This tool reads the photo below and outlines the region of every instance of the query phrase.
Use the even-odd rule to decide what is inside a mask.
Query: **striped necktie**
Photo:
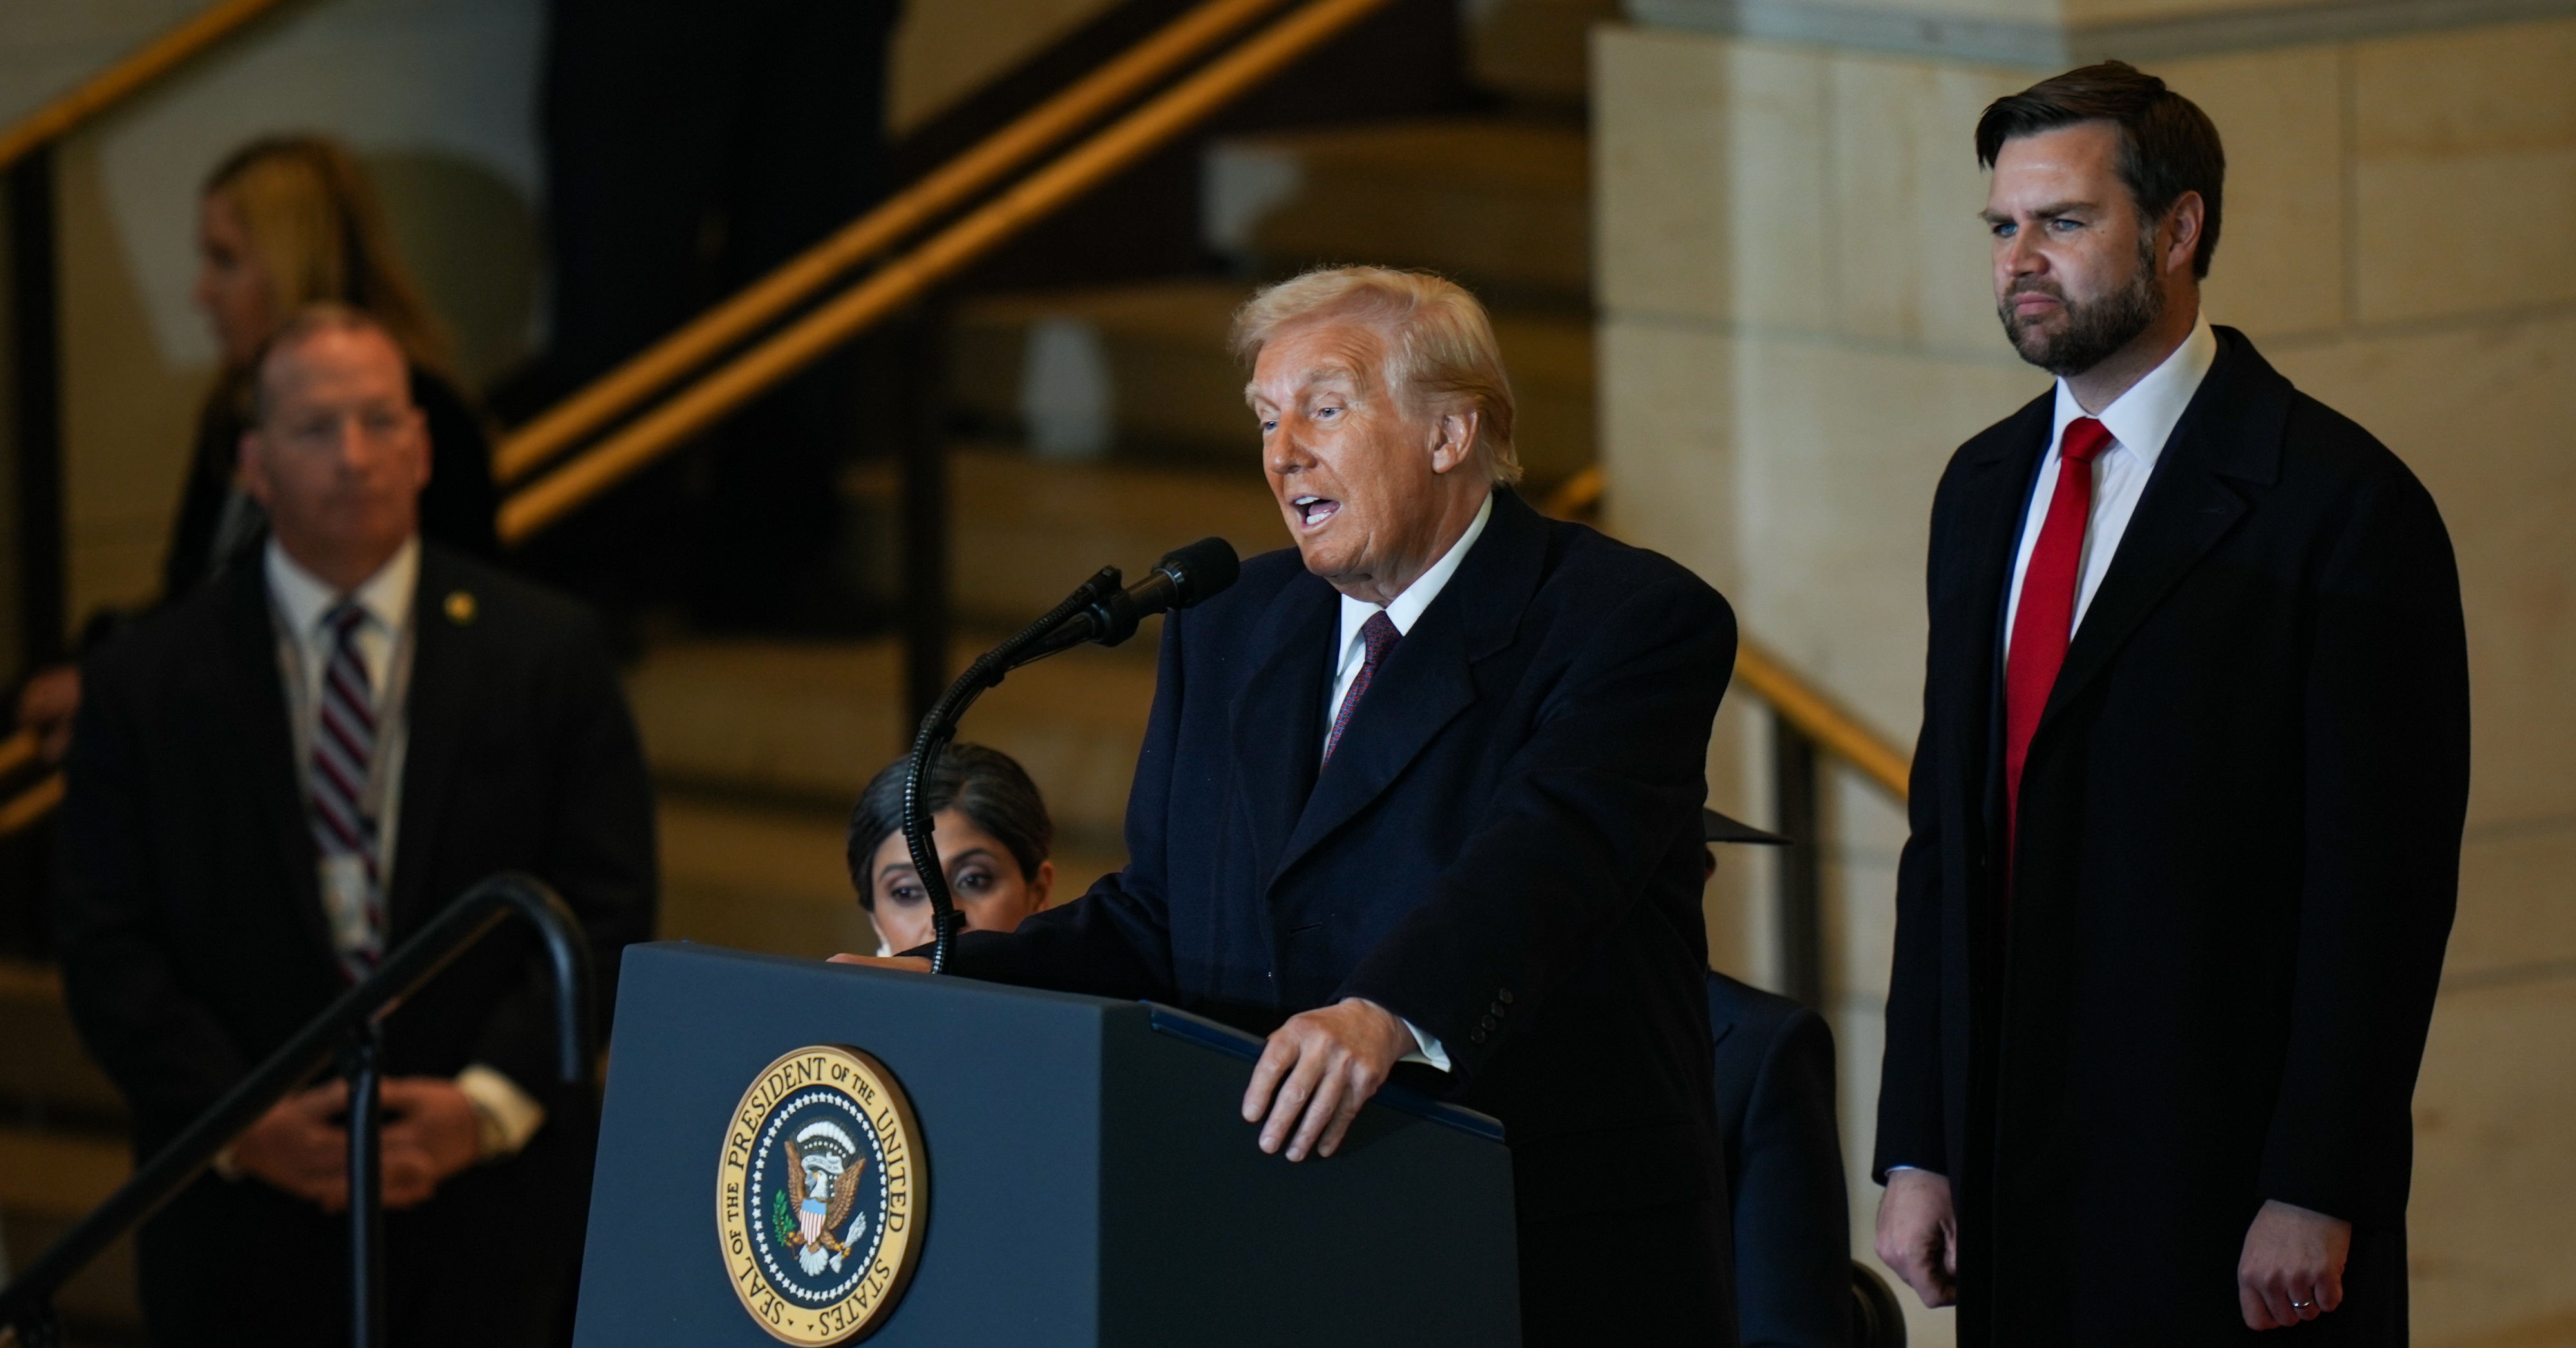
[[[1329,761],[1363,696],[1368,690],[1385,655],[1402,635],[1382,610],[1366,619],[1360,633],[1364,649],[1363,664],[1343,698],[1329,732],[1323,760]]]
[[[325,861],[350,858],[363,878],[364,937],[353,943],[341,937],[343,969],[354,982],[372,972],[381,958],[385,929],[376,825],[362,807],[377,742],[377,720],[369,679],[355,639],[368,614],[353,601],[343,599],[324,614],[322,622],[333,642],[321,685],[308,782],[311,823],[318,852]]]

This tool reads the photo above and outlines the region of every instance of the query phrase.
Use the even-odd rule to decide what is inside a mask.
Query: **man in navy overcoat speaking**
[[[1235,320],[1267,476],[1296,547],[1251,558],[1234,588],[1165,622],[1155,703],[1128,808],[1126,868],[1010,933],[965,933],[953,970],[1018,985],[1170,1001],[1270,1036],[1243,1105],[1264,1151],[1330,1157],[1362,1102],[1394,1073],[1506,1123],[1513,1157],[1526,1343],[1735,1342],[1728,1209],[1706,1005],[1700,826],[1708,736],[1735,654],[1734,618],[1719,594],[1671,560],[1541,516],[1513,493],[1512,396],[1483,307],[1450,281],[1373,267],[1315,271],[1260,292]]]

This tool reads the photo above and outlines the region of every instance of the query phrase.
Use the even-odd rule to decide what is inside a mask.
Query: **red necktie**
[[[2006,673],[2007,858],[2018,819],[2018,797],[2027,750],[2068,650],[2079,588],[2084,544],[2093,501],[2092,461],[2113,442],[2110,432],[2096,419],[2085,417],[2069,422],[2062,437],[2060,474],[2024,576],[2012,628]]]

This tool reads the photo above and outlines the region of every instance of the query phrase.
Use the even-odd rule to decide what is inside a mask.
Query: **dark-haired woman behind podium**
[[[945,749],[924,782],[924,803],[932,816],[933,840],[964,930],[1009,931],[1046,905],[1055,875],[1049,854],[1054,828],[1039,790],[1018,763],[1003,753],[972,743],[954,743]],[[934,939],[930,906],[900,829],[908,757],[889,764],[872,780],[853,809],[846,851],[853,883],[880,936],[879,955],[927,946]]]

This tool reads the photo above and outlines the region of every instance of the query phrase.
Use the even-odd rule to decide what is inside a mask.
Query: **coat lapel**
[[[2087,684],[2105,669],[2128,638],[2179,580],[2252,508],[2246,498],[2222,478],[2262,483],[2277,480],[2279,447],[2293,390],[2235,329],[2218,328],[2222,350],[2168,443],[2097,593],[2079,622],[2036,734],[2043,734]]]
[[[1546,547],[1546,522],[1509,490],[1498,490],[1485,530],[1440,594],[1385,659],[1368,695],[1358,705],[1331,762],[1325,765],[1274,867],[1265,873],[1273,883],[1309,851],[1381,796],[1447,725],[1476,701],[1472,663],[1508,644],[1536,586]],[[1330,657],[1329,639],[1311,651],[1318,669]],[[1302,747],[1311,759],[1321,754],[1320,732]]]
[[[228,568],[220,583],[228,587],[225,621],[231,677],[236,684],[244,755],[252,795],[276,844],[288,902],[322,958],[337,961],[321,899],[315,844],[304,800],[302,772],[295,755],[264,565],[255,552]]]
[[[1250,643],[1252,670],[1230,712],[1239,795],[1249,815],[1254,845],[1254,873],[1266,879],[1276,873],[1277,861],[1315,783],[1322,738],[1330,649],[1337,630],[1338,597],[1328,584],[1309,574],[1300,574],[1279,594],[1254,630]]]
[[[474,603],[449,604],[450,595],[469,594],[437,551],[424,543],[412,615],[414,650],[407,695],[407,727],[399,826],[387,895],[389,948],[420,926],[436,896],[424,893],[447,807],[447,790],[457,779],[458,750],[469,725]]]
[[[1972,718],[1962,725],[1960,767],[1969,774],[1961,784],[1967,799],[1981,803],[1976,816],[1993,832],[2002,797],[2000,782],[2001,669],[2004,602],[2034,473],[2045,451],[2053,417],[2053,388],[1975,441],[1966,466],[1968,475],[1956,518],[1957,540],[1949,552],[1963,569],[1937,624],[1959,636],[1949,644],[1948,686],[1979,699],[1962,711]]]

